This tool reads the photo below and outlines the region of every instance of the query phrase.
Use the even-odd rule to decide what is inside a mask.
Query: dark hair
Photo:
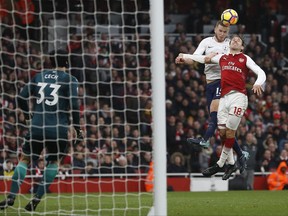
[[[240,38],[242,42],[242,46],[245,47],[245,43],[244,39],[241,35],[235,34],[231,37],[231,41],[234,37],[236,37]]]
[[[49,56],[52,67],[56,68],[57,67],[67,67],[69,66],[68,61],[68,54],[66,50],[60,49],[58,50],[54,50],[49,53]]]

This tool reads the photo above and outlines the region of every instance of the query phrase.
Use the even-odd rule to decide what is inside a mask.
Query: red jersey
[[[250,69],[246,66],[247,58],[243,53],[238,53],[240,54],[227,54],[223,55],[220,59],[219,64],[221,68],[221,98],[232,90],[240,92],[246,95],[247,95],[246,84],[246,80],[249,70]]]

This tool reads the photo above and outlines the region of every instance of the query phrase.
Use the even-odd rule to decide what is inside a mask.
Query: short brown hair
[[[232,35],[231,40],[235,37],[236,37],[240,38],[242,42],[242,46],[245,47],[245,43],[244,39],[241,35],[237,34],[233,34],[235,35]]]
[[[228,27],[229,28],[231,26],[227,25],[229,26],[224,25],[224,23],[220,20],[218,20],[215,25],[215,27],[219,26],[220,25],[224,27]]]

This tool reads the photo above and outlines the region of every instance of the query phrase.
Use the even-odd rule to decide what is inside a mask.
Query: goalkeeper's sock
[[[54,163],[50,164],[49,163],[45,170],[43,174],[43,176],[40,184],[38,189],[36,193],[37,198],[41,199],[41,198],[47,191],[51,184],[55,178],[58,172],[58,165]]]
[[[19,191],[19,189],[26,175],[27,169],[27,164],[23,162],[19,162],[14,171],[14,173],[12,177],[12,182],[11,186],[10,193],[8,196],[8,198],[15,199],[16,195]]]
[[[208,127],[203,138],[205,139],[205,141],[209,140],[209,138],[210,138],[214,135],[217,125],[217,112],[212,112],[211,111],[210,116]]]

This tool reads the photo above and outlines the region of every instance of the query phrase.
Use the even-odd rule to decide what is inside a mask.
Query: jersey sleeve
[[[184,54],[183,57],[185,59],[191,59],[195,61],[200,63],[205,64],[205,57],[207,56],[203,55],[198,55]],[[211,59],[211,63],[218,64],[219,64],[220,59],[223,54],[218,54]]]
[[[211,63],[219,64],[220,60],[220,58],[224,55],[222,54],[218,54],[212,58],[211,59]]]
[[[265,83],[266,79],[266,75],[264,71],[252,60],[249,56],[245,55],[247,58],[246,66],[251,70],[257,75],[257,78],[254,84],[255,85],[259,85],[263,86]]]
[[[73,76],[72,81],[70,86],[71,90],[71,96],[70,94],[71,102],[72,115],[73,121],[73,125],[76,130],[80,129],[80,113],[78,99],[78,80],[74,77]]]
[[[206,47],[206,41],[204,38],[199,44],[195,51],[194,51],[193,55],[203,55],[205,53]]]
[[[185,59],[191,59],[197,62],[204,64],[205,62],[205,55],[196,55],[192,54],[194,55],[188,54],[184,54],[183,57]]]
[[[30,83],[25,85],[23,89],[22,89],[20,93],[17,97],[17,101],[18,107],[22,110],[26,120],[28,120],[30,119],[29,108],[29,104],[30,94],[31,96],[34,89],[35,83],[35,77],[33,77]]]

